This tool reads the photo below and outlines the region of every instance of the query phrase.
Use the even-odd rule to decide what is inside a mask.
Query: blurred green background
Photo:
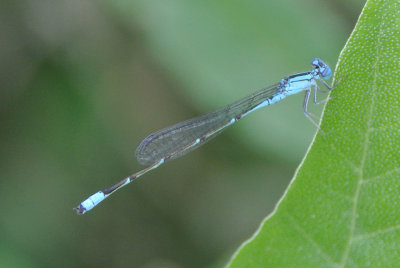
[[[311,58],[321,57],[334,68],[339,53],[351,31],[363,4],[360,0],[319,1],[315,0],[249,1],[120,0],[106,1],[50,0],[3,1],[0,5],[1,152],[0,171],[0,267],[218,267],[224,264],[241,243],[251,236],[282,195],[312,138],[315,128],[302,114],[302,96],[295,96],[251,115],[205,146],[146,175],[84,216],[76,216],[71,209],[89,195],[142,168],[134,158],[134,150],[141,140],[154,131],[223,106],[293,73],[309,70]],[[313,113],[319,113],[322,107],[312,107]]]

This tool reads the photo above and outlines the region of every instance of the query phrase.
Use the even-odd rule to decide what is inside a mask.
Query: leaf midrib
[[[356,226],[356,221],[358,210],[358,205],[360,193],[364,180],[364,171],[366,159],[367,154],[369,150],[370,137],[371,129],[371,123],[373,119],[373,111],[375,107],[375,101],[377,88],[377,84],[376,82],[379,71],[378,68],[378,64],[380,57],[380,48],[382,32],[382,19],[379,24],[379,33],[377,36],[376,54],[376,58],[375,63],[373,67],[374,71],[371,96],[371,102],[369,106],[367,122],[367,127],[365,136],[363,144],[363,148],[362,157],[360,162],[360,166],[358,169],[359,175],[357,180],[357,184],[353,200],[353,205],[351,210],[350,225],[349,233],[346,245],[342,255],[341,261],[339,267],[346,267],[349,255],[352,245],[353,241],[355,237],[354,234]]]

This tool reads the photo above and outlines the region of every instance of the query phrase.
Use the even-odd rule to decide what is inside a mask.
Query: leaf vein
[[[381,179],[385,179],[394,174],[400,172],[400,168],[394,168],[394,169],[387,171],[382,174],[374,176],[375,177],[368,178],[363,180],[363,183],[369,183],[369,182]]]
[[[287,213],[286,215],[288,218],[300,235],[301,235],[308,241],[320,252],[321,256],[333,266],[337,266],[338,264],[334,262],[332,258],[322,250],[321,246],[313,239],[311,235],[306,232],[297,222],[291,215]]]
[[[399,224],[397,225],[396,225],[382,229],[373,232],[367,233],[366,233],[355,236],[353,240],[360,240],[365,239],[376,236],[387,233],[395,231],[400,229],[400,224]]]

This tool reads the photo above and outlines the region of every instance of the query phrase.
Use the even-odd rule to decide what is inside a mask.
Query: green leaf
[[[267,218],[255,235],[240,248],[232,259],[229,267],[398,267],[400,258],[400,80],[400,2],[396,0],[369,0],[366,5],[352,34],[340,55],[335,74],[335,80],[343,79],[331,94],[334,98],[327,104],[321,127],[326,134],[318,134],[286,193],[271,216]]]

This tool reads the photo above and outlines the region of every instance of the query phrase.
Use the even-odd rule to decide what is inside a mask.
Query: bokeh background
[[[282,195],[307,148],[316,129],[302,114],[302,96],[294,96],[282,102],[252,114],[200,149],[155,170],[116,194],[88,214],[76,216],[71,209],[89,195],[142,168],[134,159],[134,150],[141,140],[154,131],[223,106],[293,73],[309,70],[311,58],[321,57],[334,68],[338,55],[353,27],[365,1],[357,0],[326,0],[234,1],[138,0],[90,1],[71,0],[9,1],[0,4],[0,243],[0,267],[218,267],[223,265],[242,242],[251,236]],[[311,107],[317,115],[321,107]]]

